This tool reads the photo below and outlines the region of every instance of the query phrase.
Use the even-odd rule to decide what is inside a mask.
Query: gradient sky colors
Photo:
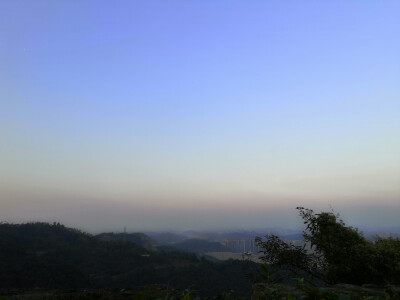
[[[400,1],[392,1],[50,1],[34,1],[2,0],[0,8],[0,221],[54,220],[91,230],[121,228],[125,226],[132,230],[162,228],[181,229],[280,226],[297,224],[295,206],[328,209],[330,204],[354,225],[385,226],[400,226],[400,78]]]

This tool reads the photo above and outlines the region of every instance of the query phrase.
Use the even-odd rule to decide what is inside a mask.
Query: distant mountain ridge
[[[170,251],[174,250],[174,249],[187,252],[195,253],[199,255],[202,255],[208,252],[223,252],[228,251],[230,250],[220,243],[216,242],[214,242],[202,239],[186,239],[184,241],[167,246],[168,248],[159,247],[159,249],[167,249]]]
[[[186,239],[187,237],[181,234],[179,234],[168,232],[156,233],[150,232],[146,234],[152,238],[152,239],[156,240],[159,245],[166,245],[171,244],[178,243]]]
[[[115,241],[127,241],[131,242],[148,250],[156,250],[157,241],[151,238],[145,234],[143,233],[115,233],[109,232],[111,233],[103,233],[93,236],[96,238],[102,241],[108,242]]]
[[[243,230],[221,231],[196,231],[192,230],[181,232],[164,232],[160,233],[150,232],[144,232],[149,236],[157,241],[159,245],[171,245],[182,242],[188,239],[196,239],[207,240],[211,242],[218,242],[224,244],[227,239],[236,238],[249,239],[253,239],[257,236],[264,236],[268,234],[274,234],[286,239],[302,239],[302,232],[299,230],[276,228],[253,230]]]

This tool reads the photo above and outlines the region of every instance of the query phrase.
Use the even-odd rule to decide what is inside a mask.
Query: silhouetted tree
[[[275,235],[267,235],[264,240],[257,236],[256,240],[263,253],[262,259],[267,263],[289,270],[297,276],[302,273],[321,280],[332,283],[337,283],[341,282],[357,284],[370,283],[382,284],[387,283],[400,283],[400,241],[396,239],[379,239],[375,242],[367,241],[357,229],[348,226],[340,219],[339,215],[332,212],[323,212],[316,214],[313,210],[297,207],[306,227],[303,233],[305,243],[303,247],[287,244]]]

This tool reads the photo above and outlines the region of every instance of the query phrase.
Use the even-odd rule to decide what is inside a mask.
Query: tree
[[[348,226],[341,220],[339,215],[332,212],[323,212],[316,214],[313,210],[297,207],[306,227],[302,234],[306,243],[302,247],[287,244],[275,235],[267,235],[265,242],[257,236],[256,240],[263,253],[262,259],[266,262],[289,270],[297,276],[301,274],[309,274],[312,278],[316,278],[329,283],[350,283],[355,284],[374,283],[379,284],[400,282],[400,241],[396,239],[379,239],[375,242],[367,241],[357,229]]]

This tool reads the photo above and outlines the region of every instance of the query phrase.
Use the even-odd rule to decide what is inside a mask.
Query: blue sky
[[[16,220],[55,218],[92,229],[110,226],[124,213],[134,217],[121,221],[134,228],[166,227],[177,228],[197,227],[264,226],[287,224],[298,204],[327,209],[328,204],[348,212],[348,217],[363,225],[400,225],[396,217],[400,211],[400,3],[396,1],[47,1],[6,1],[0,3],[0,192],[0,217]],[[115,210],[107,223],[101,223],[96,216],[104,214],[106,219],[109,205]],[[91,224],[76,215],[83,210],[94,216]],[[206,222],[201,220],[205,213],[209,216]],[[367,214],[358,213],[361,206]]]

